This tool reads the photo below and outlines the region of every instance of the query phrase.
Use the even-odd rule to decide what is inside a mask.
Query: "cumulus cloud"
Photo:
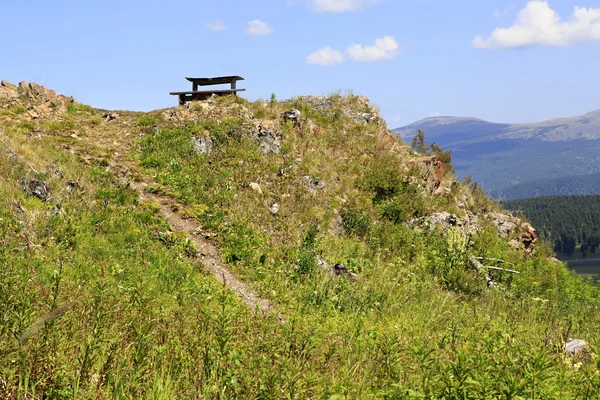
[[[218,32],[219,32],[223,31],[227,29],[227,26],[219,19],[216,20],[216,21],[209,23],[205,24],[206,28],[213,31]]]
[[[546,0],[531,0],[518,14],[516,20],[510,28],[496,28],[487,39],[479,35],[472,41],[473,47],[494,49],[507,48],[519,48],[537,46],[568,46],[583,42],[600,41],[600,8],[586,8],[575,6],[573,13],[568,20],[563,21],[556,11],[551,8]]]
[[[343,53],[341,51],[332,49],[330,46],[327,46],[314,52],[307,56],[305,60],[307,64],[327,66],[343,63],[344,59]]]
[[[381,0],[309,0],[309,4],[311,8],[317,12],[322,13],[336,13],[362,10],[366,7],[371,6],[377,4]]]
[[[248,22],[245,31],[247,35],[261,36],[265,36],[273,33],[274,31],[268,24],[258,19]]]
[[[352,60],[362,62],[370,62],[395,59],[400,53],[400,47],[393,37],[389,36],[384,37],[375,40],[375,44],[370,46],[365,46],[358,44],[353,44],[346,49],[346,52]]]
[[[390,60],[395,58],[401,53],[401,49],[394,38],[390,36],[386,36],[375,40],[375,44],[370,46],[364,46],[360,44],[352,44],[343,52],[327,46],[312,53],[306,57],[306,63],[316,65],[333,65],[345,62],[347,58],[359,62],[372,62]]]

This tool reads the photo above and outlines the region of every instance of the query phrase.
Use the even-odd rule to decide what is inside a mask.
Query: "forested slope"
[[[554,245],[556,250],[572,255],[577,244],[581,245],[582,252],[595,253],[600,241],[600,195],[590,195],[588,196],[550,196],[524,199],[506,202],[502,203],[506,208],[521,213],[529,218],[539,231],[543,235]]]

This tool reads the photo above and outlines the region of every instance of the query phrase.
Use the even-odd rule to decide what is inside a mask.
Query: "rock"
[[[586,349],[587,345],[587,343],[583,340],[579,339],[575,339],[575,340],[570,341],[565,344],[565,352],[570,353],[568,354],[576,355],[582,352]]]
[[[19,182],[28,195],[36,197],[44,201],[48,201],[52,198],[49,192],[47,185],[42,181],[37,179],[29,180],[22,179]]]
[[[194,147],[194,151],[198,153],[206,154],[210,154],[212,151],[213,143],[210,137],[211,136],[206,135],[205,136],[195,137],[194,136],[191,140]]]
[[[279,204],[275,203],[274,203],[271,208],[270,211],[273,215],[276,215],[278,212],[280,207]]]
[[[496,228],[501,237],[506,237],[516,228],[520,221],[519,219],[510,215],[505,214],[497,212],[491,212],[486,217],[491,219],[492,223]]]
[[[344,264],[335,264],[332,266],[325,261],[319,254],[317,257],[317,264],[326,272],[333,276],[337,277],[345,275],[353,279],[357,279],[358,275],[350,271],[346,268]]]
[[[252,182],[249,186],[255,191],[260,194],[262,195],[263,193],[261,188],[259,184],[258,183]]]
[[[284,176],[291,172],[293,169],[293,165],[292,167],[291,165],[287,167],[282,169],[278,172],[278,176]]]
[[[267,154],[272,153],[279,154],[281,149],[282,139],[282,132],[275,122],[271,121],[264,121],[256,125],[252,133],[253,138],[259,145],[259,147],[262,154]]]
[[[119,115],[116,113],[107,113],[103,115],[103,118],[108,122],[113,120],[119,118]]]
[[[282,118],[286,121],[293,121],[295,126],[299,126],[301,113],[298,109],[293,108],[289,111],[287,111],[282,114]]]
[[[318,190],[323,190],[326,186],[324,182],[322,181],[317,177],[313,177],[306,175],[308,176],[303,176],[302,179],[303,183],[308,186],[310,192],[314,194],[316,194]]]
[[[74,190],[79,190],[79,191],[83,190],[83,186],[76,181],[68,181],[67,184],[67,191],[70,195]]]
[[[318,111],[323,111],[331,109],[334,106],[328,96],[316,95],[314,96],[303,96],[295,97],[291,99],[292,102],[296,101],[304,104],[309,105]]]
[[[441,186],[441,182],[445,174],[444,164],[435,156],[424,156],[411,159],[408,163],[412,170],[418,174],[417,179],[421,179],[427,190],[431,194],[440,194],[438,190]]]

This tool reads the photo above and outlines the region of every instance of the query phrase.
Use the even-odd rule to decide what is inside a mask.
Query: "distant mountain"
[[[453,163],[460,177],[470,176],[487,190],[496,191],[520,184],[539,180],[600,173],[600,109],[579,117],[561,118],[526,124],[513,124],[493,123],[474,118],[440,117],[428,118],[394,130],[397,134],[409,142],[420,128],[424,131],[427,142],[436,142],[446,149],[452,150]]]
[[[532,181],[519,184],[496,191],[492,191],[490,194],[497,199],[504,201],[545,196],[574,195],[600,195],[600,174],[590,174]]]

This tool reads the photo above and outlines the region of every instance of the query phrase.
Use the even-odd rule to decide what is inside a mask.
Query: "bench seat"
[[[236,95],[237,92],[245,91],[245,89],[222,89],[220,90],[191,91],[175,92],[170,92],[170,95],[177,95],[179,98],[179,105],[182,105],[189,101],[198,101],[205,100],[211,97],[212,95],[221,96],[232,95],[230,94]]]

